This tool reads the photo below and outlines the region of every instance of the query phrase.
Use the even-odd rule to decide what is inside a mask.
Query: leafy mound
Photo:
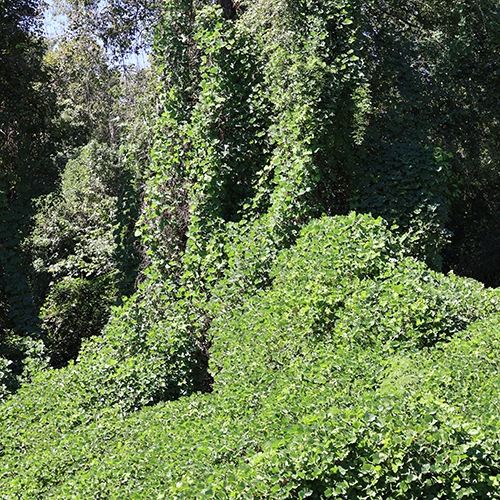
[[[499,498],[500,458],[498,407],[500,402],[498,360],[500,346],[499,297],[471,280],[437,274],[418,262],[401,256],[401,247],[380,219],[352,214],[346,217],[326,218],[309,223],[295,246],[280,253],[272,269],[273,284],[213,320],[209,333],[213,343],[210,365],[215,381],[213,394],[199,394],[147,407],[155,399],[148,396],[169,384],[168,374],[182,386],[175,365],[161,365],[159,353],[183,352],[181,321],[140,329],[118,322],[109,327],[104,337],[85,346],[80,362],[58,371],[43,372],[0,407],[2,465],[0,472],[1,498],[275,498]],[[123,355],[135,345],[144,346],[134,355]]]

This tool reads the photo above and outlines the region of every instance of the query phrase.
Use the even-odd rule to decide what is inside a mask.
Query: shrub
[[[52,355],[51,363],[55,366],[59,366],[71,359],[76,359],[80,349],[82,340],[99,334],[108,320],[111,306],[116,301],[116,292],[111,276],[103,276],[93,279],[87,279],[68,277],[54,285],[41,310],[42,327],[47,334],[46,344]]]

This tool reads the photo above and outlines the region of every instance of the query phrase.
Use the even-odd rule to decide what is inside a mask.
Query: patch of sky
[[[53,0],[49,0],[45,2],[45,8],[43,12],[43,21],[44,33],[47,38],[53,42],[55,42],[67,32],[67,19],[65,15],[60,13]],[[139,69],[146,68],[149,64],[149,50],[143,49],[136,53],[128,54],[118,61],[118,65],[123,67],[132,65]],[[103,44],[98,40],[101,45]]]

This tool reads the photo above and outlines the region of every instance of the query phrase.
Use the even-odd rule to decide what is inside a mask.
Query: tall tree
[[[366,79],[366,126],[362,149],[361,192],[357,194],[364,202],[364,208],[396,220],[403,225],[409,225],[408,216],[418,210],[418,219],[425,220],[434,226],[432,238],[438,253],[444,250],[444,267],[496,285],[500,283],[500,225],[497,215],[500,204],[500,150],[498,138],[498,117],[500,113],[500,4],[493,0],[467,1],[435,0],[427,2],[393,0],[383,3],[366,0],[362,4],[363,21],[359,29]],[[451,244],[443,249],[443,242],[451,236]]]
[[[57,177],[57,168],[50,158],[50,126],[55,100],[49,84],[50,79],[43,66],[43,57],[46,47],[41,35],[39,15],[40,2],[32,0],[8,0],[2,3],[0,21],[0,243],[0,340],[7,341],[12,330],[22,334],[36,331],[37,313],[32,302],[19,244],[27,233],[32,212],[31,199],[51,190]]]
[[[131,53],[138,53],[151,48],[153,41],[154,29],[159,23],[163,7],[163,2],[156,0],[107,0],[103,1],[97,0],[55,0],[54,5],[57,13],[65,15],[66,21],[66,29],[72,38],[78,38],[82,36],[90,36],[103,45],[113,55],[116,60],[121,60]]]
[[[8,1],[3,3],[3,14],[0,20],[0,41],[2,49],[0,53],[0,133],[2,137],[0,144],[0,194],[0,203],[6,203],[7,197],[14,196],[13,189],[20,179],[20,170],[22,165],[26,166],[22,159],[30,156],[43,141],[48,122],[47,118],[52,109],[53,97],[46,84],[48,80],[47,75],[42,66],[45,45],[41,37],[40,24],[38,18],[38,2],[30,0],[24,1]],[[33,167],[30,173],[32,185],[40,180],[39,171]]]
[[[59,38],[46,57],[46,64],[51,68],[54,75],[53,86],[55,90],[59,107],[58,124],[61,129],[61,139],[67,148],[81,147],[91,140],[116,146],[120,140],[120,121],[117,107],[117,103],[123,98],[121,88],[123,78],[117,68],[113,68],[104,49],[88,34],[83,34],[76,39],[65,35]]]

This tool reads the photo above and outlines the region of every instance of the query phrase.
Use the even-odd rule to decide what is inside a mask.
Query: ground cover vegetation
[[[7,2],[1,30],[21,39],[2,51],[0,121],[6,141],[0,145],[0,286],[0,498],[270,498],[499,498],[500,464],[498,365],[500,294],[488,286],[498,286],[498,151],[500,10],[496,2],[409,2],[261,0],[245,1],[166,0],[160,5],[154,2],[58,3],[69,19],[67,33],[49,45],[36,26],[36,3]],[[156,24],[152,67],[140,70],[117,64],[128,53],[153,40],[146,27],[153,18]]]

